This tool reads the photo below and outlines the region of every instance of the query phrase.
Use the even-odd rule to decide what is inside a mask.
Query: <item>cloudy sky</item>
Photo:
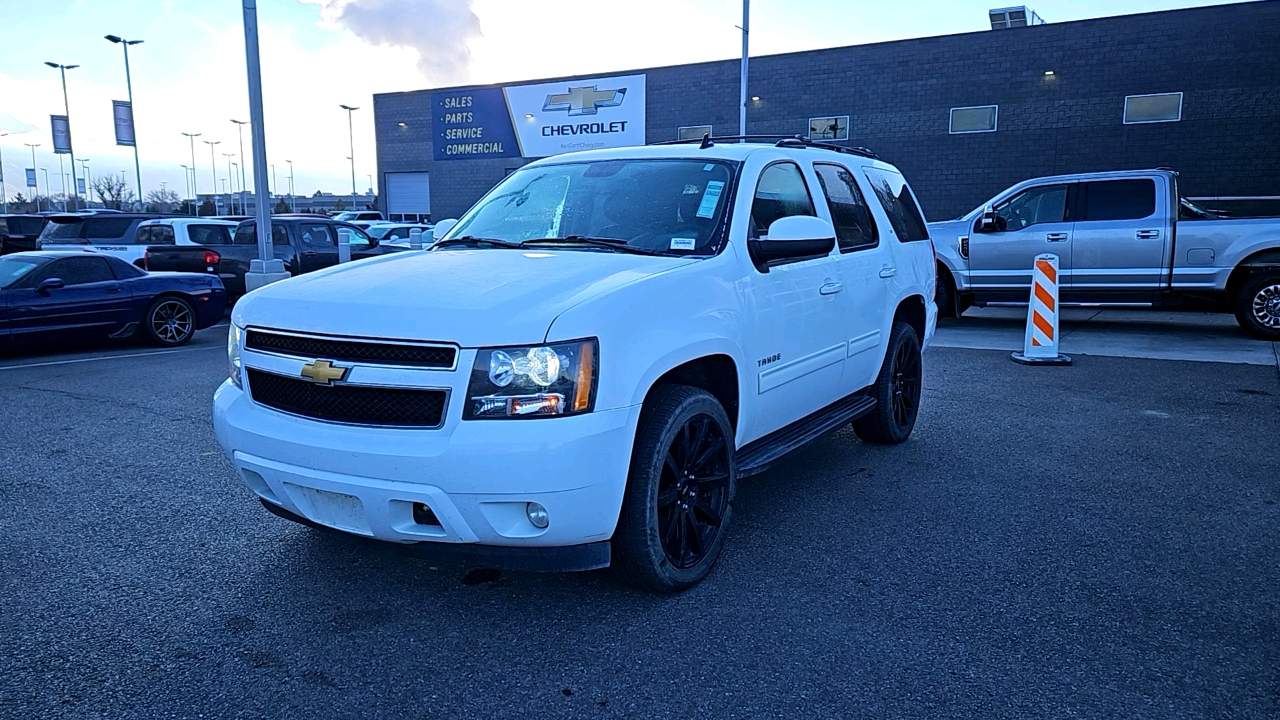
[[[493,83],[735,57],[740,53],[741,0],[258,0],[269,162],[275,164],[281,190],[288,190],[286,159],[294,161],[296,192],[350,192],[347,119],[339,103],[360,106],[354,117],[357,186],[363,192],[375,169],[371,95],[464,83]],[[195,160],[201,193],[212,186],[210,148],[198,141],[215,140],[219,183],[227,176],[227,152],[240,152],[233,119],[248,120],[241,3],[236,0],[0,0],[0,122],[6,113],[36,130],[0,138],[7,192],[25,192],[22,168],[31,166],[31,152],[22,143],[38,143],[36,165],[48,169],[54,193],[59,190],[57,157],[51,154],[49,115],[64,111],[58,73],[43,62],[81,65],[66,75],[76,157],[88,158],[91,175],[126,170],[133,185],[132,152],[114,145],[111,100],[126,98],[122,48],[103,39],[106,33],[146,41],[131,48],[130,56],[144,191],[165,184],[181,194],[185,184],[181,164],[191,164],[191,149],[182,132],[199,133]],[[1000,0],[902,0],[892,3],[845,0],[756,0],[752,4],[752,54],[764,54],[987,29],[986,10]],[[1178,0],[1044,0],[1030,5],[1050,22],[1213,4]]]

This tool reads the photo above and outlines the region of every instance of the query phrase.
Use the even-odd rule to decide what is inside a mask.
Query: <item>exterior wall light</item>
[[[1047,77],[1054,76],[1055,72],[1051,70],[1049,71],[1045,71],[1044,75]]]

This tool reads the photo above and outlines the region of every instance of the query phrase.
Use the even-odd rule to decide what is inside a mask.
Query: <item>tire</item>
[[[1238,292],[1234,300],[1235,315],[1239,325],[1255,338],[1273,341],[1280,341],[1280,272],[1271,271],[1258,274],[1243,285]]]
[[[683,591],[705,578],[719,557],[731,516],[736,477],[732,427],[722,406],[711,394],[691,386],[657,386],[642,411],[618,525],[611,543],[612,560],[610,571],[619,581],[657,594]]]
[[[935,302],[938,309],[938,318],[949,318],[957,316],[956,291],[954,280],[949,271],[940,267],[937,275],[935,293]]]
[[[153,344],[164,347],[176,347],[186,344],[194,334],[197,319],[195,310],[190,302],[180,296],[168,295],[157,298],[148,308],[144,316],[142,324],[146,339]]]
[[[911,434],[918,416],[922,382],[922,360],[919,340],[914,329],[906,323],[894,321],[885,360],[872,390],[872,395],[877,401],[876,409],[852,422],[852,426],[858,437],[864,441],[877,444],[898,444],[904,442]]]

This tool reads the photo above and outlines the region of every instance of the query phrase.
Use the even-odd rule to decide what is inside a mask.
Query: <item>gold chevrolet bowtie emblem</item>
[[[584,86],[580,87],[570,87],[568,93],[548,95],[544,105],[544,111],[561,110],[567,110],[569,116],[594,115],[598,113],[598,108],[605,107],[615,107],[621,105],[625,96],[626,88],[606,90],[599,90],[594,86]]]
[[[302,368],[301,375],[311,380],[318,385],[331,385],[335,382],[344,380],[349,368],[334,367],[329,360],[318,360],[312,363],[305,364]]]

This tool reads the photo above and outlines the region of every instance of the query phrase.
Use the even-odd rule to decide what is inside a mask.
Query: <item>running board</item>
[[[737,478],[743,478],[758,474],[767,470],[788,454],[804,446],[822,436],[872,411],[876,406],[876,400],[863,394],[855,394],[838,401],[790,425],[773,432],[740,448],[737,453]]]

